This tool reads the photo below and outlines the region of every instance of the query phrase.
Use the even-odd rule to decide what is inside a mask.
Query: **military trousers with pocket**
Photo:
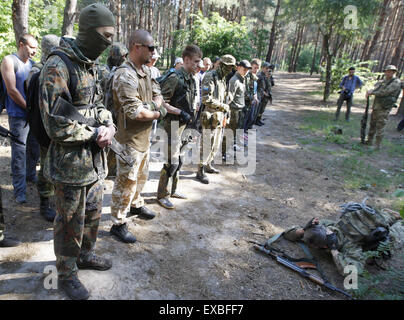
[[[132,167],[121,160],[118,156],[116,157],[117,167],[117,174],[112,192],[111,215],[112,222],[117,225],[123,224],[127,222],[127,214],[130,210],[130,206],[137,208],[144,206],[144,200],[141,194],[142,191],[148,178],[149,170],[150,149],[144,152],[138,151],[132,147],[126,146],[127,152],[135,161],[134,165]]]
[[[96,182],[86,186],[74,186],[56,183],[55,189],[57,212],[54,222],[54,250],[56,257],[56,265],[60,279],[69,279],[77,273],[77,268],[76,261],[80,255],[86,255],[94,250],[97,238],[100,219],[102,211],[104,180],[99,180]]]
[[[222,142],[223,134],[223,124],[225,117],[224,113],[219,111],[211,113],[209,112],[204,112],[202,115],[202,127],[201,152],[201,160],[200,165],[206,166],[211,164],[215,157],[217,153]]]
[[[166,119],[164,122],[164,128],[167,134],[168,140],[168,148],[167,161],[164,165],[162,169],[160,174],[160,178],[158,187],[157,198],[160,199],[173,195],[176,191],[178,184],[179,179],[179,175],[182,164],[183,151],[187,143],[187,142],[182,140],[182,135],[186,127],[186,124],[182,124],[178,122],[177,126],[172,127],[172,122]]]

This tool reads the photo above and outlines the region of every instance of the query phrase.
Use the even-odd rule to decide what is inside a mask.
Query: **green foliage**
[[[342,80],[342,78],[348,74],[348,70],[351,66],[356,68],[355,75],[359,76],[364,83],[366,88],[372,87],[376,82],[378,77],[382,75],[381,73],[376,73],[371,71],[372,67],[377,64],[377,61],[362,61],[358,60],[354,61],[346,56],[335,59],[331,69],[332,74],[331,83],[331,93],[335,92],[340,90],[339,85]],[[319,67],[322,74],[321,81],[325,82],[325,67]]]
[[[29,8],[28,32],[34,35],[39,39],[46,34],[52,34],[61,35],[61,29],[63,22],[63,13],[65,4],[65,0],[51,0],[45,1],[35,0],[31,0]],[[2,60],[4,56],[16,51],[15,35],[14,34],[12,18],[12,0],[4,0],[0,9],[0,14],[1,18],[0,23],[0,60]],[[40,54],[40,50],[37,55],[39,58]]]
[[[315,49],[313,45],[308,45],[310,46],[305,46],[302,50],[299,56],[297,66],[297,71],[300,72],[310,72],[313,58],[314,52]],[[314,72],[318,72],[318,66],[321,54],[321,53],[318,47],[317,49],[315,61],[315,65]]]
[[[237,60],[246,59],[250,59],[253,54],[251,43],[250,34],[244,17],[240,23],[228,21],[222,17],[215,11],[210,17],[205,17],[200,13],[194,17],[196,18],[190,41],[198,45],[202,49],[204,56],[212,57],[227,54],[233,55]]]
[[[2,60],[4,56],[10,54],[16,50],[15,38],[13,29],[12,18],[12,0],[5,0],[0,7],[0,17],[1,15],[0,24],[0,60]]]

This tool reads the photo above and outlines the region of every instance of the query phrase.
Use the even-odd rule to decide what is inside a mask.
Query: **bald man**
[[[117,158],[117,174],[112,195],[111,213],[113,225],[109,233],[115,235],[121,242],[132,243],[136,242],[135,236],[127,229],[127,212],[149,219],[154,218],[155,214],[149,209],[145,207],[144,201],[140,194],[148,178],[150,151],[150,136],[153,120],[163,118],[168,111],[164,108],[159,84],[152,78],[150,70],[146,65],[151,62],[155,47],[153,37],[146,30],[137,30],[132,35],[130,39],[128,59],[121,67],[117,68],[113,80],[112,88],[114,109],[117,114],[117,124],[118,130],[116,138],[122,145],[126,146],[126,152],[135,159],[135,164],[131,167]]]

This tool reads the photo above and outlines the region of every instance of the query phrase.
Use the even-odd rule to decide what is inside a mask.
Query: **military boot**
[[[209,163],[206,167],[206,173],[214,174],[218,174],[221,172],[215,168],[210,164]]]
[[[205,173],[205,167],[203,165],[199,165],[198,170],[196,177],[199,181],[205,184],[209,184],[209,180],[206,174]]]
[[[168,198],[169,197],[164,197],[166,198],[157,199],[158,203],[162,206],[167,209],[174,209],[174,205],[173,204]]]
[[[151,210],[144,206],[143,206],[139,208],[133,207],[130,208],[130,214],[132,215],[136,215],[140,218],[148,220],[155,218],[155,213]]]
[[[40,196],[40,213],[44,218],[45,220],[49,222],[53,222],[56,215],[56,212],[50,207],[50,203],[49,198]]]
[[[92,253],[90,253],[86,255],[82,255],[78,258],[76,263],[78,268],[81,269],[91,269],[95,270],[104,271],[109,270],[112,266],[112,262],[108,259],[98,256],[91,252]]]
[[[117,225],[113,225],[110,230],[110,233],[114,235],[121,241],[125,243],[135,243],[137,240],[133,234],[128,230],[126,222],[125,224]]]
[[[4,239],[0,241],[0,247],[4,247],[2,248],[9,247],[15,247],[21,244],[19,243],[21,242],[17,241],[11,239],[3,238]]]
[[[88,291],[80,281],[77,276],[77,274],[70,279],[58,279],[58,287],[64,290],[67,295],[73,300],[86,300],[88,299],[90,295]]]

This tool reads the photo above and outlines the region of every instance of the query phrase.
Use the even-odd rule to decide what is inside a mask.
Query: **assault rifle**
[[[181,95],[177,100],[176,106],[180,108],[182,110],[187,113],[191,116],[191,120],[188,122],[184,131],[187,129],[193,129],[197,131],[198,131],[197,122],[198,124],[198,119],[200,115],[201,108],[195,116],[194,112],[189,104],[189,103],[186,97],[186,94]],[[185,139],[189,141],[187,142],[190,142],[194,140],[194,138],[191,134],[190,136]]]
[[[95,127],[96,128],[101,126],[102,124],[95,119],[91,118],[87,118],[78,112],[77,108],[61,97],[58,98],[52,111],[52,115],[60,116],[71,120],[76,121],[80,124],[85,124],[91,127]],[[126,163],[130,166],[133,166],[135,162],[133,158],[125,153],[125,148],[113,137],[112,144],[108,147]]]
[[[22,145],[25,146],[25,142],[24,144],[21,140],[19,140],[17,136],[5,128],[1,126],[0,127],[0,136],[7,138],[8,138],[14,142]]]
[[[361,137],[361,143],[364,144],[365,144],[366,132],[367,122],[368,118],[370,101],[370,97],[367,97],[367,101],[366,105],[365,112],[361,120],[361,133],[360,131]]]
[[[279,263],[298,273],[305,278],[310,280],[313,282],[325,287],[329,289],[340,293],[346,296],[350,299],[355,299],[351,295],[344,291],[340,289],[335,287],[326,281],[319,277],[308,272],[303,268],[285,258],[284,258],[277,254],[272,249],[268,249],[263,245],[255,245],[254,248],[259,251],[265,254],[275,260]]]

